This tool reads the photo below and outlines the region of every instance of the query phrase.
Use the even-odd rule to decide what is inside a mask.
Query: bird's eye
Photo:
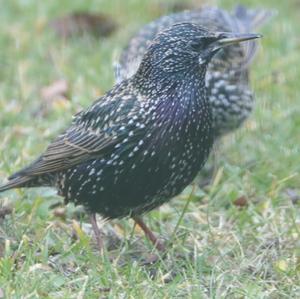
[[[203,48],[203,44],[201,40],[197,40],[199,41],[194,41],[190,42],[190,46],[193,51],[197,52],[202,51],[204,47]]]
[[[202,51],[212,43],[215,41],[215,38],[211,37],[202,37],[202,38],[196,41],[192,41],[190,44],[190,48],[191,47],[193,51],[199,52]]]

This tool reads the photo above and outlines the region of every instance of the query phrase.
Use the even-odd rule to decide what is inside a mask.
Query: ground
[[[300,51],[299,27],[300,9],[299,0],[279,1],[240,0],[251,7],[262,6],[278,10],[278,15],[259,32],[264,34],[259,53],[253,65],[251,79],[256,95],[256,107],[254,113],[242,129],[223,140],[216,153],[216,174],[211,185],[200,190],[196,183],[170,203],[148,214],[145,219],[151,228],[164,239],[169,240],[167,256],[152,265],[140,265],[154,249],[130,220],[115,221],[104,225],[108,249],[101,257],[95,247],[87,217],[73,206],[62,207],[60,198],[50,189],[16,190],[0,194],[0,298],[300,298],[300,140],[299,69]],[[36,157],[54,136],[69,123],[73,114],[89,104],[111,87],[114,81],[112,63],[132,33],[143,24],[168,11],[174,1],[106,0],[72,1],[2,0],[0,14],[0,181]],[[51,20],[66,13],[80,10],[109,13],[119,25],[118,31],[109,38],[95,38],[88,36],[66,40],[59,39],[47,24]],[[66,94],[51,100],[41,90],[59,80],[68,84]],[[221,0],[208,2],[230,9],[237,1]]]

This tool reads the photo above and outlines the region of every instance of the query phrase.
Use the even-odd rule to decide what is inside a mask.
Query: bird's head
[[[244,34],[234,33],[212,32],[198,25],[190,23],[178,23],[158,34],[148,49],[141,64],[141,68],[149,66],[157,71],[167,75],[185,76],[187,72],[195,68],[202,68],[205,70],[207,65],[213,56],[222,48],[229,45],[253,39],[259,38],[261,36],[257,34]]]

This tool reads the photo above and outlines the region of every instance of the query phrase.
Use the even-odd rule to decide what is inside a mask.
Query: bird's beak
[[[260,38],[263,36],[259,34],[245,33],[247,34],[228,33],[219,33],[218,38],[216,42],[214,42],[214,47],[216,50],[223,47],[234,44],[238,43],[255,39]]]

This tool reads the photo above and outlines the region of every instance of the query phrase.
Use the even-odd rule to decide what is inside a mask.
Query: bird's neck
[[[145,77],[145,73],[138,74],[132,79],[136,89],[143,98],[147,98],[146,102],[155,112],[157,116],[156,122],[160,127],[164,127],[165,129],[172,128],[172,132],[177,130],[183,133],[188,139],[190,134],[204,134],[199,128],[202,127],[208,131],[211,129],[212,121],[211,108],[208,100],[205,82],[206,67],[196,65],[179,76],[173,75],[166,76],[162,73],[154,72],[149,71]]]
[[[190,65],[190,67],[183,70],[171,72],[162,70],[164,69],[155,68],[150,64],[143,64],[132,78],[134,86],[138,89],[141,94],[148,97],[152,95],[155,96],[165,96],[176,92],[184,93],[188,93],[195,89],[196,90],[205,92],[205,77],[207,66],[196,63],[194,65]]]

